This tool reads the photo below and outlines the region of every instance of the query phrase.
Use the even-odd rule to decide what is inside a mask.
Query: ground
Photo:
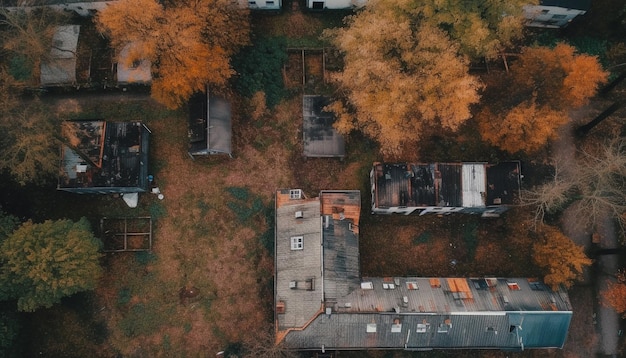
[[[347,155],[345,159],[306,159],[302,157],[301,128],[301,98],[297,92],[272,110],[268,118],[253,121],[241,110],[243,99],[232,96],[234,112],[233,158],[215,157],[193,160],[186,153],[186,111],[166,111],[143,94],[123,93],[48,98],[47,102],[63,118],[140,119],[152,129],[151,170],[164,197],[161,201],[153,194],[142,194],[138,209],[128,209],[121,199],[110,196],[83,196],[54,192],[54,196],[41,196],[32,200],[34,206],[49,208],[46,212],[25,213],[45,218],[53,207],[56,215],[65,212],[77,217],[86,214],[95,225],[101,216],[152,216],[155,222],[153,253],[109,253],[102,259],[107,272],[95,292],[75,296],[52,310],[45,310],[30,316],[30,333],[26,355],[68,356],[135,357],[172,356],[210,356],[240,341],[245,345],[255,340],[266,347],[272,345],[272,288],[273,193],[278,187],[302,188],[307,195],[314,196],[322,189],[361,189],[363,201],[360,243],[362,272],[364,276],[396,275],[477,276],[540,276],[531,263],[532,235],[528,234],[530,211],[519,207],[500,218],[484,220],[474,216],[374,216],[369,213],[368,171],[372,162],[380,159],[372,142],[356,135],[347,138]],[[371,357],[433,356],[498,357],[589,357],[596,352],[600,338],[595,332],[595,292],[592,285],[582,285],[571,290],[570,295],[575,312],[568,340],[563,350],[516,353],[488,352],[433,352],[422,354],[372,352]],[[420,152],[413,150],[406,154],[405,160],[482,160],[501,159],[502,153],[477,143],[475,133],[468,127],[458,137],[432,136],[421,147],[432,144],[435,150]],[[300,29],[296,37],[317,37],[319,18],[306,20],[297,12],[257,28],[270,33],[279,32],[278,27]],[[524,163],[545,164],[547,152]],[[308,68],[318,69],[313,75],[319,75],[319,62],[309,63]],[[293,43],[293,47],[306,47],[308,43]]]

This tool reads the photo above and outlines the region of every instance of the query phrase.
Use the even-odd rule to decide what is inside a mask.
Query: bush
[[[233,59],[233,66],[237,74],[234,86],[236,90],[248,98],[252,98],[254,94],[260,91],[264,92],[266,96],[267,106],[271,108],[278,104],[282,98],[287,94],[283,84],[282,69],[287,60],[286,45],[286,40],[284,37],[261,38],[250,46],[243,49]]]

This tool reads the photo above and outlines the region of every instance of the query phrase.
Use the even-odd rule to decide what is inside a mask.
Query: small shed
[[[148,159],[150,130],[140,122],[109,122],[102,120],[82,120],[80,121],[65,121],[62,128],[64,143],[61,147],[61,161],[58,185],[58,190],[79,193],[105,194],[116,193],[133,193],[146,192],[148,185]]]
[[[80,25],[64,25],[62,26],[57,26],[54,34],[52,38],[52,43],[49,58],[41,63],[40,72],[40,86],[55,86],[72,84],[76,83],[77,52],[80,29]]]
[[[117,83],[122,85],[127,84],[148,84],[152,81],[151,70],[151,62],[147,60],[131,61],[129,58],[133,51],[136,51],[136,44],[130,43],[123,47],[118,55],[115,74],[117,79]]]
[[[304,153],[305,157],[336,157],[343,158],[345,155],[345,147],[344,138],[333,128],[336,118],[333,113],[324,111],[324,107],[330,104],[330,99],[324,96],[310,95],[303,95],[303,131]]]
[[[188,130],[189,142],[189,148],[188,152],[192,157],[219,154],[226,154],[232,158],[231,145],[232,131],[231,106],[228,100],[223,97],[210,94],[208,89],[204,92],[195,94],[189,101],[189,126]]]

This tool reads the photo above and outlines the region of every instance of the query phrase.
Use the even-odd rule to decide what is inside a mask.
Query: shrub
[[[263,38],[254,42],[253,45],[245,48],[232,59],[233,66],[238,75],[236,78],[234,86],[241,94],[249,98],[253,97],[255,93],[262,91],[265,93],[267,106],[271,108],[275,106],[286,94],[283,83],[282,73],[282,69],[287,60],[286,45],[286,39],[283,37],[273,37],[271,38]]]

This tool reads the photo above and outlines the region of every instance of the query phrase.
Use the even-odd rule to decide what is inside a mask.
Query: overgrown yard
[[[303,158],[301,138],[301,96],[294,96],[277,106],[270,117],[262,121],[251,121],[234,106],[234,158],[211,158],[191,160],[186,151],[186,112],[168,112],[144,97],[131,95],[128,99],[87,97],[77,100],[59,100],[56,108],[72,118],[131,118],[144,121],[152,130],[151,165],[158,185],[165,197],[161,202],[153,194],[142,194],[138,209],[128,209],[121,199],[108,196],[88,196],[80,202],[70,194],[63,195],[74,202],[76,214],[88,215],[95,225],[101,216],[152,216],[154,223],[153,252],[105,254],[106,273],[94,295],[81,295],[83,301],[69,300],[57,309],[37,313],[43,323],[31,349],[55,354],[79,356],[88,351],[104,356],[209,356],[233,343],[261,342],[266,346],[272,345],[272,298],[273,192],[278,187],[299,187],[312,197],[323,189],[362,189],[361,267],[364,276],[410,275],[462,276],[536,276],[540,274],[530,264],[532,239],[523,225],[528,214],[521,209],[508,213],[502,218],[485,220],[475,216],[374,216],[369,213],[368,169],[377,157],[371,144],[362,138],[348,137],[348,153],[344,160]],[[484,352],[473,352],[467,356],[481,356]],[[87,332],[79,339],[75,333],[79,331]]]
[[[302,188],[307,195],[316,196],[322,189],[360,189],[363,201],[360,236],[360,260],[362,276],[540,276],[531,259],[533,237],[528,233],[527,219],[531,214],[521,207],[495,219],[482,219],[476,216],[374,216],[369,213],[368,171],[373,161],[381,160],[373,143],[356,135],[346,138],[346,159],[305,159],[302,155],[302,97],[296,91],[259,120],[248,119],[246,100],[231,95],[233,106],[233,158],[215,157],[193,160],[187,154],[187,114],[185,110],[167,111],[144,95],[89,96],[51,101],[60,118],[103,118],[109,120],[142,120],[152,131],[150,168],[165,199],[159,201],[155,195],[141,194],[138,209],[129,209],[120,199],[109,196],[77,196],[56,193],[54,197],[68,207],[56,211],[76,216],[87,215],[95,227],[101,217],[151,216],[154,221],[153,252],[109,253],[102,259],[107,271],[95,293],[78,295],[52,310],[44,310],[32,315],[33,335],[27,352],[31,357],[44,351],[47,356],[210,356],[236,343],[271,346],[273,326],[273,194],[278,187]],[[591,352],[593,344],[592,299],[588,290],[574,291],[574,324],[565,350],[515,353],[487,352],[439,352],[413,356],[467,356],[582,357],[581,352]],[[499,159],[497,151],[476,145],[476,134],[469,128],[454,141],[434,136],[424,141],[423,145],[436,148],[417,158],[417,150],[403,160],[445,161]],[[257,24],[256,30],[271,36],[284,36],[286,29],[300,28],[288,44],[295,47],[320,46],[317,37],[325,19],[296,14],[277,16],[271,23]],[[405,352],[392,353],[372,352],[371,357],[410,356]]]

